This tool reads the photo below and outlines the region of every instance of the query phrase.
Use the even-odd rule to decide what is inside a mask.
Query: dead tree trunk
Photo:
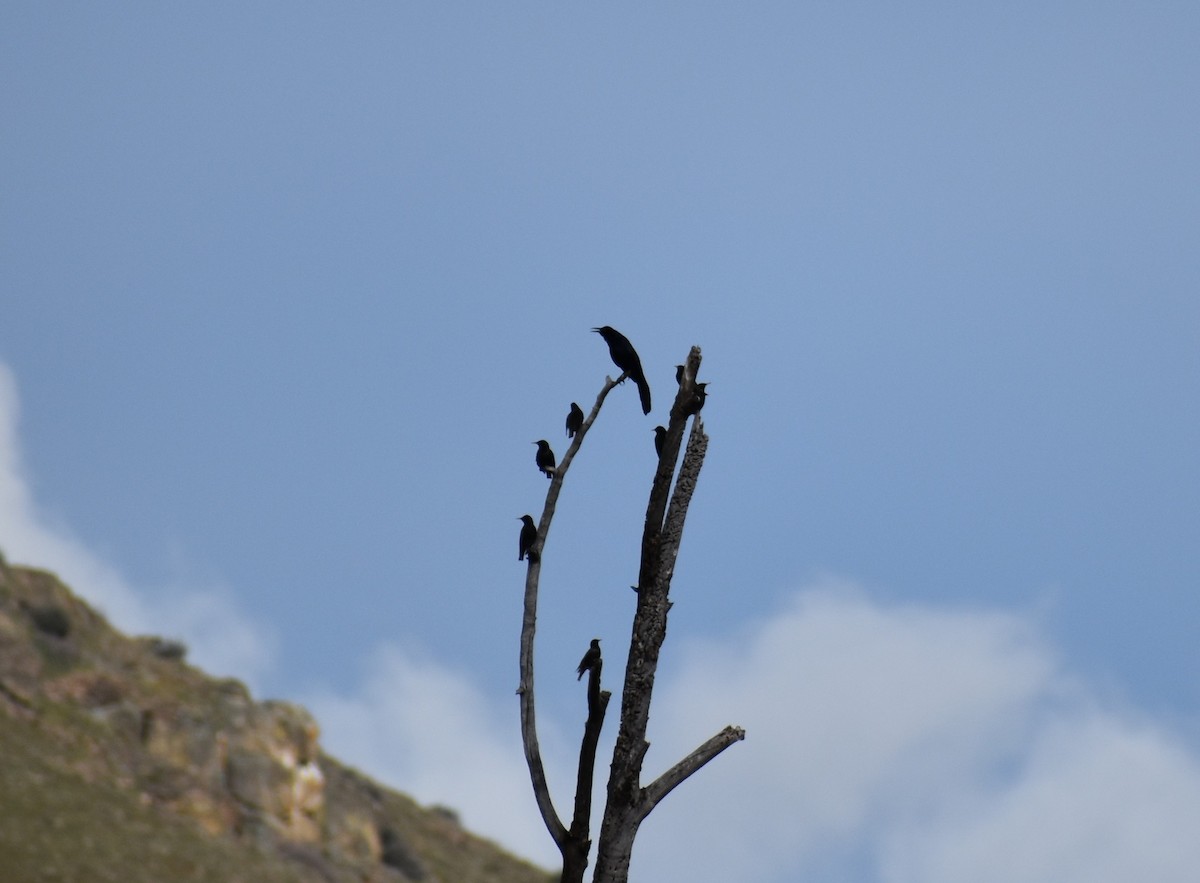
[[[687,512],[709,442],[699,412],[704,398],[695,385],[701,358],[699,348],[693,346],[685,365],[648,503],[642,543],[637,604],[623,690],[620,726],[612,760],[607,802],[601,828],[594,883],[623,883],[627,882],[633,843],[641,823],[668,792],[731,744],[744,738],[741,727],[726,727],[644,788],[641,784],[642,765],[649,746],[646,734],[659,654],[666,635],[667,616],[671,606],[669,591]],[[672,494],[671,481],[688,417],[693,423],[682,463]]]
[[[745,737],[740,727],[726,727],[648,785],[641,786],[642,766],[648,746],[646,733],[659,653],[666,634],[670,584],[688,509],[708,444],[699,413],[705,398],[695,382],[701,359],[699,348],[693,346],[684,367],[650,494],[642,542],[637,605],[622,697],[621,721],[610,772],[594,882],[626,883],[633,843],[641,823],[666,794],[731,744]],[[527,569],[520,653],[520,701],[523,744],[539,811],[563,858],[562,883],[582,883],[588,860],[592,781],[596,748],[610,694],[599,689],[600,664],[589,671],[588,714],[581,748],[573,820],[568,830],[553,808],[537,741],[533,680],[533,653],[541,556],[565,474],[610,390],[626,378],[623,374],[617,381],[607,378],[594,406],[553,475]],[[684,458],[672,493],[672,481],[688,418],[693,422]]]

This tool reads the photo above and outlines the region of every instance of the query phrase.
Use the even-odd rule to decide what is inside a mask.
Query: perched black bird
[[[537,537],[537,528],[531,516],[527,514],[519,518],[523,523],[519,540],[519,560],[525,560],[527,553],[531,561],[536,560],[531,549]]]
[[[682,385],[685,366],[681,364],[676,366],[676,372],[675,376],[677,385]]]
[[[638,388],[644,414],[649,414],[651,409],[651,393],[643,371],[639,356],[628,339],[610,326],[604,326],[591,329],[600,334],[609,346],[610,356],[617,367],[634,381]]]
[[[696,414],[703,408],[706,401],[706,388],[709,383],[696,383],[694,395],[685,407],[685,414],[689,416]]]
[[[654,428],[655,438],[655,449],[657,454],[661,459],[666,433],[666,428],[660,425]]]
[[[537,466],[548,478],[552,478],[555,468],[556,462],[554,454],[546,440],[540,440],[533,443],[539,446],[535,456],[535,461]]]
[[[573,438],[577,432],[581,429],[584,419],[584,413],[576,403],[572,402],[569,413],[566,419],[566,434],[568,438]]]
[[[584,673],[592,670],[601,662],[600,639],[592,639],[589,648],[583,657],[577,669],[577,681],[581,679]]]

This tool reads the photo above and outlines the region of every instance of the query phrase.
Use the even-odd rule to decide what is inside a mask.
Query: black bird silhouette
[[[676,370],[675,377],[677,385],[681,385],[682,383],[685,366],[681,364],[675,366]]]
[[[706,392],[707,382],[695,384],[695,391],[693,396],[689,402],[685,405],[685,415],[693,415],[698,413],[704,406],[707,394]]]
[[[531,550],[537,536],[537,528],[531,516],[527,514],[519,518],[523,523],[520,534],[519,543],[519,560],[525,560],[527,553],[531,561],[536,560],[535,555]]]
[[[566,428],[566,434],[568,438],[573,438],[577,432],[581,429],[584,419],[584,415],[577,403],[572,402],[565,424]]]
[[[651,393],[643,371],[639,356],[628,339],[609,325],[591,329],[600,334],[609,346],[610,356],[617,367],[634,381],[638,388],[644,414],[649,414],[651,409]]]
[[[655,449],[657,454],[661,459],[666,432],[665,427],[659,425],[654,428],[655,438]]]
[[[556,462],[554,454],[546,440],[540,440],[533,443],[539,446],[535,456],[535,461],[537,466],[548,478],[552,478],[555,468]]]
[[[601,661],[600,639],[592,639],[589,648],[583,657],[577,669],[577,681],[581,679],[583,674],[595,668]]]

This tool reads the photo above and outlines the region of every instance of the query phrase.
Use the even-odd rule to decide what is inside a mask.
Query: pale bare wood
[[[643,795],[640,807],[642,819],[646,817],[668,793],[732,744],[745,738],[744,728],[733,726],[727,726],[661,775],[643,789]]]

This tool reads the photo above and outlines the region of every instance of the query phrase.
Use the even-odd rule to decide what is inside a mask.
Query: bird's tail
[[[644,414],[648,415],[651,410],[651,395],[648,383],[643,375],[634,378],[637,385]]]

